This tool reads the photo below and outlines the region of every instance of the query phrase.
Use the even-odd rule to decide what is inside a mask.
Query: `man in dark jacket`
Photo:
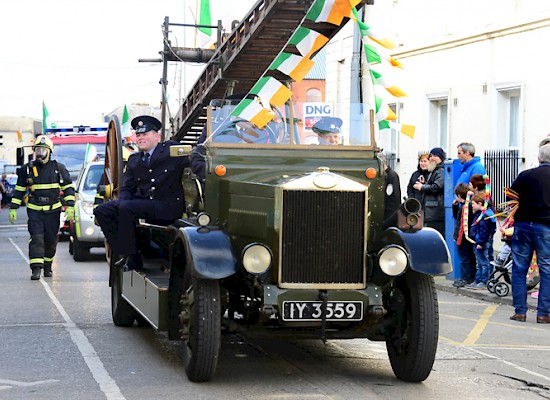
[[[430,163],[428,168],[430,172],[425,183],[418,182],[413,185],[414,188],[422,192],[424,200],[423,206],[424,214],[424,225],[435,229],[445,236],[445,220],[444,197],[444,161],[446,157],[446,153],[442,148],[436,147],[431,150],[429,156]]]
[[[160,143],[161,138],[160,134],[161,122],[152,116],[140,116],[133,119],[131,124],[135,132],[137,144],[140,151],[131,155],[128,160],[119,199],[101,204],[94,211],[97,221],[105,235],[114,255],[119,257],[118,263],[122,265],[125,261],[128,269],[139,269],[143,265],[138,250],[135,229],[138,219],[145,219],[158,224],[168,224],[182,217],[184,205],[182,178],[184,168],[189,166],[189,157],[170,157],[170,146],[180,144],[175,141],[168,141]]]
[[[511,244],[513,263],[511,281],[512,285],[513,303],[516,312],[509,319],[525,322],[527,310],[527,291],[525,278],[535,250],[540,274],[540,286],[537,310],[537,323],[550,323],[550,184],[550,143],[540,146],[538,156],[540,164],[538,167],[526,170],[520,173],[510,187],[517,195],[518,208],[514,216],[514,231]]]

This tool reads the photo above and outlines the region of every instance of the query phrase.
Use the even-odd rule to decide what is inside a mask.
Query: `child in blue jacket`
[[[487,208],[483,214],[485,198],[480,195],[473,195],[471,202],[472,208],[475,214],[473,218],[474,222],[470,228],[469,237],[475,241],[474,247],[474,251],[476,258],[477,270],[473,284],[466,286],[475,289],[481,289],[485,288],[492,269],[490,262],[489,253],[492,243],[490,243],[496,231],[496,218],[494,212],[491,208]]]

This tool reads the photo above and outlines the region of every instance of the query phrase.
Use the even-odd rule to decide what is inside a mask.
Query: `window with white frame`
[[[522,142],[521,121],[521,88],[519,86],[497,87],[497,133],[503,144],[507,147],[519,148]]]
[[[449,131],[448,126],[449,122],[448,113],[448,96],[446,95],[443,97],[429,97],[429,140],[428,147],[440,147],[447,151],[448,151],[449,139]]]

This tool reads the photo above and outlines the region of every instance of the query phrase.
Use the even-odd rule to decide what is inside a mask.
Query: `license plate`
[[[301,302],[293,301],[283,301],[283,320],[288,321],[320,321],[322,313],[321,307],[323,303],[319,301],[305,301]],[[326,316],[326,321],[359,321],[363,319],[363,303],[359,301],[342,302],[330,301],[327,303]]]

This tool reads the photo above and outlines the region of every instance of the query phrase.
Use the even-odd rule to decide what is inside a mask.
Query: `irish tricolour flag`
[[[259,103],[255,100],[251,99],[243,99],[237,106],[233,111],[231,115],[237,117],[242,118],[251,122],[258,127],[261,128],[265,127],[271,120],[275,114],[273,112],[265,108]]]
[[[361,0],[316,0],[306,15],[306,19],[316,22],[327,22],[336,25],[340,25],[344,17],[350,17],[351,12],[351,8],[356,6]]]
[[[311,58],[312,54],[322,48],[329,40],[327,37],[319,33],[308,28],[300,26],[294,33],[288,43],[296,46],[301,55],[305,57]]]
[[[277,70],[283,73],[292,78],[295,82],[299,82],[303,80],[303,79],[313,67],[314,63],[311,59],[304,57],[288,53],[282,52],[277,57],[269,67],[270,70]]]
[[[198,19],[198,25],[212,25],[210,5],[210,0],[200,0],[200,8],[198,11],[199,16]],[[199,27],[197,31],[197,45],[201,47],[206,47],[211,42],[212,38],[212,27]]]
[[[274,106],[279,107],[285,104],[288,99],[293,95],[290,89],[289,89],[276,79],[272,77],[263,77],[258,81],[250,91],[250,93],[258,96],[265,107],[267,102]]]

